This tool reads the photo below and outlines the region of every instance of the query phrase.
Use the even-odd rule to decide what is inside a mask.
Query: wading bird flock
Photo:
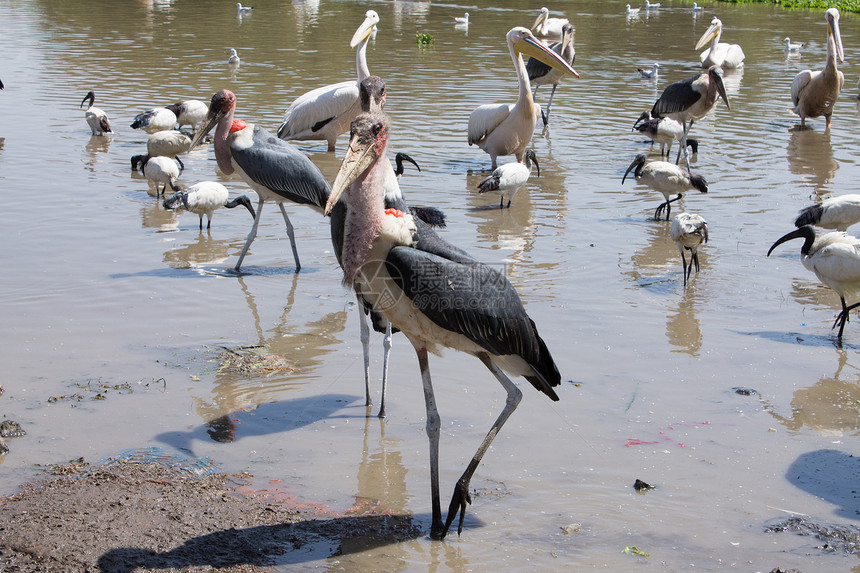
[[[166,209],[183,209],[198,214],[200,231],[206,214],[208,230],[215,209],[245,206],[254,222],[234,269],[238,273],[257,232],[265,201],[277,203],[285,222],[297,273],[301,268],[293,226],[283,203],[299,203],[330,217],[332,244],[346,286],[355,292],[361,313],[360,336],[364,353],[366,404],[371,405],[367,314],[375,330],[384,333],[383,383],[380,416],[385,416],[385,391],[392,334],[402,331],[416,350],[425,399],[432,500],[431,538],[442,540],[459,514],[458,533],[462,531],[470,481],[492,441],[521,400],[521,392],[508,376],[523,377],[553,401],[561,378],[549,350],[507,278],[443,239],[432,227],[444,225],[444,215],[433,208],[410,208],[399,188],[404,160],[419,166],[410,156],[398,152],[394,168],[389,158],[389,136],[397,130],[385,112],[385,81],[370,74],[366,52],[381,18],[370,9],[348,43],[355,50],[356,78],[311,90],[290,103],[276,134],[235,117],[238,98],[231,90],[219,90],[209,101],[187,100],[138,113],[130,127],[150,133],[146,155],[135,155],[130,162],[152,182]],[[489,155],[492,174],[479,182],[478,192],[498,191],[501,207],[508,206],[534,170],[540,175],[539,159],[529,146],[540,113],[546,126],[554,93],[564,75],[579,76],[574,69],[573,25],[566,18],[552,18],[544,6],[531,29],[514,25],[505,38],[518,84],[516,102],[480,105],[468,118],[467,141]],[[724,70],[744,66],[744,51],[736,44],[720,43],[723,23],[715,17],[694,48],[710,45],[699,57],[703,72],[667,85],[650,110],[642,113],[633,128],[660,145],[660,161],[639,153],[623,174],[664,195],[653,219],[669,221],[671,206],[690,190],[709,191],[706,179],[690,171],[688,145],[696,154],[699,142],[687,136],[695,123],[711,111],[720,97],[731,111],[723,80]],[[441,423],[433,391],[427,355],[449,347],[477,357],[507,391],[505,405],[455,486],[446,519],[442,520],[439,484],[439,447]],[[797,229],[777,240],[767,253],[790,239],[803,238],[802,263],[841,296],[842,310],[836,318],[840,340],[854,304],[847,305],[845,297],[860,290],[860,240],[843,234],[846,227],[860,219],[860,195],[845,195],[805,209],[797,219]],[[809,118],[824,116],[829,129],[834,104],[844,80],[836,65],[843,57],[837,9],[826,11],[827,59],[823,70],[799,72],[790,89],[801,129]],[[215,128],[212,140],[217,167],[225,176],[235,173],[259,196],[256,211],[245,194],[231,200],[225,186],[208,180],[184,189],[178,182],[182,166],[178,156],[200,145]],[[687,287],[693,266],[699,271],[698,248],[708,241],[708,226],[700,215],[684,212],[673,217],[669,234],[681,254],[683,285]],[[332,152],[338,137],[349,131],[349,145],[334,182],[330,184],[317,166],[289,140],[322,140]],[[94,137],[113,133],[106,113],[94,107],[95,95],[91,90],[80,103],[89,102],[85,117]],[[553,86],[544,111],[534,101],[539,85]],[[642,76],[657,81],[658,62],[650,70],[640,69]],[[233,47],[227,64],[235,71],[240,61]],[[677,140],[680,149],[674,163],[668,160],[671,146]],[[819,237],[811,225],[838,229]],[[515,156],[513,161],[498,165],[498,157]],[[252,9],[236,4],[240,16]],[[646,0],[647,10],[660,8]],[[786,37],[786,50],[796,50]],[[640,10],[627,5],[630,16]],[[679,166],[682,152],[687,166]]]

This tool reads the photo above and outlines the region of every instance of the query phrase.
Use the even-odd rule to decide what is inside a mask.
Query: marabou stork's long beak
[[[193,138],[189,147],[189,151],[197,146],[219,122],[223,118],[226,113],[220,106],[210,105],[210,109],[204,122],[198,129]]]
[[[805,241],[801,249],[802,254],[806,254],[813,243],[815,239],[815,231],[811,226],[805,225],[790,232],[778,239],[770,248],[767,254],[768,257],[776,247],[790,240],[798,238],[803,238]]]
[[[350,142],[341,166],[337,174],[323,214],[328,216],[346,189],[368,169],[378,157],[378,153],[375,139],[363,138],[357,133],[352,135]]]
[[[840,63],[844,63],[844,54],[841,37],[838,18],[838,10],[833,18],[832,13],[828,14],[827,20],[828,26],[828,34],[833,35],[834,37],[836,48],[836,53]]]
[[[580,76],[563,58],[554,52],[532,35],[531,36],[519,39],[514,45],[514,50],[518,53],[532,57],[558,70],[569,74],[579,78]]]
[[[731,108],[725,88],[723,80],[723,70],[718,66],[712,66],[709,71],[711,78],[715,83],[718,94],[723,100],[730,112]]]
[[[354,49],[358,44],[368,39],[372,33],[374,28],[379,21],[379,16],[374,10],[368,10],[366,14],[366,18],[356,31],[353,36],[350,42],[350,47]]]
[[[711,41],[713,37],[720,37],[722,27],[722,23],[719,19],[715,18],[712,21],[710,26],[699,40],[694,49],[697,50],[701,48]]]

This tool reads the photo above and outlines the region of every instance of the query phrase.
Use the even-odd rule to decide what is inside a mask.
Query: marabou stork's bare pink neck
[[[367,39],[361,41],[357,49],[356,60],[356,65],[358,81],[359,83],[371,75],[366,60]]]
[[[382,188],[385,181],[386,168],[391,167],[384,149],[371,166],[351,184],[351,189],[347,197],[348,205],[344,234],[343,266],[344,274],[344,284],[350,286],[354,282],[362,268],[368,261],[375,240],[380,236],[385,208]]]
[[[218,167],[225,175],[231,175],[234,171],[231,160],[231,154],[227,142],[227,138],[230,132],[233,122],[234,110],[232,107],[222,118],[217,125],[214,137],[215,154]]]

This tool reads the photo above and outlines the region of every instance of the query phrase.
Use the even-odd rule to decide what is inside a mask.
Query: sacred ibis
[[[708,231],[707,222],[700,215],[684,212],[674,216],[670,230],[670,237],[677,245],[682,258],[683,280],[685,286],[689,278],[694,265],[697,272],[699,272],[699,261],[697,252],[700,245],[708,242]],[[691,260],[688,267],[685,255],[685,250],[691,252]]]
[[[203,216],[207,215],[207,231],[211,226],[212,215],[216,209],[223,207],[230,209],[242,205],[251,213],[252,219],[256,217],[253,206],[245,194],[230,200],[229,193],[226,187],[218,182],[210,181],[205,181],[193,185],[174,194],[170,197],[164,199],[163,204],[164,208],[169,210],[184,209],[199,216],[199,229],[203,230]]]
[[[666,212],[666,219],[668,222],[671,209],[671,203],[682,198],[685,193],[694,189],[704,193],[708,193],[708,184],[704,177],[689,172],[671,162],[659,161],[646,162],[648,157],[644,154],[639,154],[628,167],[622,179],[622,185],[632,170],[636,179],[664,196],[665,202],[660,204],[655,212],[654,220],[659,220],[664,208]]]
[[[533,163],[540,177],[540,168],[534,151],[530,149],[526,151],[523,163],[515,162],[506,163],[498,167],[491,175],[480,182],[477,187],[480,194],[491,191],[498,191],[500,195],[499,208],[510,207],[511,202],[518,190],[524,186],[530,176]],[[503,204],[507,197],[507,205]]]
[[[79,106],[82,107],[85,102],[90,101],[86,111],[85,118],[91,130],[92,135],[98,135],[113,134],[107,114],[101,109],[94,107],[94,100],[95,98],[94,91],[90,90],[86,95]]]

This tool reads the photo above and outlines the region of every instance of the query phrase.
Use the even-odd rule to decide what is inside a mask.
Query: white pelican
[[[656,81],[658,79],[659,71],[659,63],[654,62],[650,70],[641,68],[636,68],[642,78],[647,79],[652,79]]]
[[[360,112],[359,89],[360,82],[370,75],[366,60],[367,41],[379,21],[379,16],[374,10],[367,10],[365,19],[355,32],[350,42],[351,48],[357,48],[356,56],[357,80],[342,82],[318,88],[304,94],[295,100],[286,111],[283,122],[278,130],[278,137],[285,140],[327,140],[329,152],[334,152],[336,139],[339,135],[348,131],[350,123]]]
[[[206,122],[197,132],[192,142],[192,149],[217,125],[214,137],[215,155],[219,169],[227,176],[235,172],[258,194],[259,199],[255,220],[234,270],[238,272],[251,244],[256,235],[264,201],[269,200],[278,204],[286,225],[297,272],[301,269],[292,225],[283,205],[286,201],[307,205],[321,212],[330,191],[330,187],[321,172],[311,160],[294,146],[279,140],[261,126],[233,120],[237,97],[230,90],[221,90],[212,97]]]
[[[220,183],[212,181],[204,181],[191,186],[174,194],[163,201],[164,208],[170,210],[182,209],[199,215],[199,229],[203,230],[203,216],[207,215],[207,230],[211,227],[212,216],[215,210],[222,207],[230,209],[242,205],[251,213],[252,219],[256,217],[253,207],[247,195],[242,195],[230,201],[228,189]]]
[[[824,70],[818,71],[804,70],[796,75],[792,84],[791,93],[793,105],[792,111],[801,117],[801,128],[805,127],[805,118],[824,116],[826,121],[826,129],[830,128],[833,109],[844,82],[844,74],[837,69],[837,57],[841,64],[844,60],[844,56],[839,25],[839,11],[835,8],[831,8],[826,11],[825,16],[827,27],[827,56]]]
[[[156,196],[166,193],[168,185],[174,192],[182,190],[177,182],[180,173],[180,169],[174,159],[163,156],[152,157],[148,155],[138,155],[131,158],[131,164],[133,169],[137,168],[142,172],[145,177],[155,185],[156,189]]]
[[[463,17],[454,17],[455,23],[468,26],[469,24],[469,13],[465,12]]]
[[[83,107],[84,102],[89,101],[85,116],[87,123],[91,130],[92,135],[96,135],[113,134],[107,114],[101,109],[94,107],[94,100],[95,98],[94,91],[90,90],[86,95],[79,106]]]
[[[531,28],[535,35],[543,37],[561,37],[563,33],[563,27],[569,23],[569,20],[565,18],[549,18],[549,8],[542,7],[539,15]],[[571,25],[571,34],[573,29]]]
[[[130,126],[134,129],[141,129],[147,133],[151,134],[160,131],[173,129],[178,121],[175,113],[165,107],[160,107],[145,111],[135,116],[134,120]]]
[[[856,295],[860,289],[860,240],[837,230],[817,237],[814,228],[810,226],[803,226],[779,238],[769,249],[768,256],[780,244],[796,238],[803,238],[804,242],[801,248],[801,262],[806,269],[813,272],[821,282],[835,291],[840,297],[842,310],[837,316],[832,329],[839,325],[837,338],[841,341],[844,328],[849,319],[850,311],[859,306],[860,302],[847,306],[845,296]]]
[[[249,6],[244,6],[240,3],[236,3],[237,10],[237,14],[240,16],[249,14],[253,9],[253,7]]]
[[[719,66],[713,65],[706,71],[686,79],[675,82],[666,87],[652,108],[650,115],[655,118],[668,117],[679,121],[684,127],[684,135],[679,152],[678,159],[682,150],[686,154],[686,137],[692,127],[693,122],[703,118],[714,106],[718,96],[722,98],[729,110],[731,109],[722,79],[723,71]]]
[[[552,85],[552,91],[548,100],[545,113],[541,112],[544,125],[548,125],[551,103],[558,84],[565,73],[548,65],[535,58],[530,57],[526,64],[529,81],[534,85],[533,98],[536,102],[536,93],[539,86],[544,85]],[[565,24],[562,29],[561,40],[550,45],[550,49],[557,54],[565,61],[572,66],[574,62],[576,53],[573,44],[573,25]]]
[[[645,0],[645,4],[646,10],[654,9],[658,9],[661,7],[661,3],[652,3],[648,0]]]
[[[410,340],[417,354],[423,386],[426,410],[426,432],[429,440],[432,517],[430,535],[431,539],[443,539],[459,513],[458,534],[462,531],[466,505],[471,502],[470,481],[494,438],[520,402],[522,393],[505,372],[513,376],[522,376],[552,400],[559,398],[553,388],[560,385],[561,376],[548,348],[524,308],[516,291],[504,275],[492,267],[475,261],[461,262],[457,254],[443,249],[434,255],[414,247],[416,227],[411,216],[395,209],[385,211],[383,170],[391,169],[386,150],[389,129],[387,117],[377,114],[361,114],[352,124],[351,139],[326,207],[327,212],[346,190],[348,207],[343,254],[344,285],[351,287],[357,282],[368,285],[368,299],[374,310],[382,314]],[[427,354],[440,352],[445,347],[471,354],[482,362],[505,389],[507,396],[502,410],[456,484],[445,521],[442,517],[439,489],[439,448],[441,422],[434,395]]]
[[[661,193],[665,197],[665,202],[659,205],[655,213],[655,220],[659,220],[661,214],[664,208],[666,209],[666,218],[668,222],[672,202],[681,199],[686,192],[695,189],[703,193],[708,193],[708,184],[704,177],[690,173],[677,165],[667,161],[654,161],[646,163],[647,159],[646,154],[639,154],[628,167],[622,180],[622,185],[630,171],[634,171],[634,177],[652,189]],[[676,196],[670,199],[672,195]]]
[[[510,207],[511,202],[518,190],[525,185],[531,173],[533,163],[537,171],[537,176],[540,176],[540,168],[534,151],[530,149],[526,151],[523,163],[515,162],[506,163],[498,167],[491,175],[480,182],[477,187],[480,194],[490,191],[498,191],[500,195],[499,208]],[[507,206],[503,203],[507,197]]]
[[[235,48],[230,48],[230,55],[227,62],[229,67],[234,70],[240,67],[241,61]]]
[[[626,7],[626,13],[628,16],[632,16],[639,15],[641,8],[631,8],[631,4],[627,4]]]
[[[838,231],[846,231],[848,227],[860,221],[860,194],[847,194],[828,198],[817,204],[804,208],[795,221],[795,226],[800,227],[804,225],[814,225],[820,227],[834,229]]]
[[[714,17],[710,26],[699,40],[694,49],[697,50],[703,47],[710,40],[712,45],[700,55],[701,66],[707,68],[716,65],[726,69],[734,69],[743,66],[745,56],[742,49],[739,45],[719,42],[722,31],[722,23],[718,18]]]
[[[165,106],[165,108],[173,112],[177,118],[177,123],[180,128],[184,125],[190,125],[194,133],[199,126],[205,120],[208,113],[208,105],[203,101],[191,99]]]
[[[555,68],[578,77],[578,73],[558,55],[541,42],[525,27],[514,27],[506,35],[508,47],[518,77],[519,89],[519,96],[515,104],[488,104],[480,106],[471,113],[468,124],[468,145],[475,144],[491,156],[491,169],[497,168],[497,156],[513,155],[521,162],[535,128],[540,108],[534,103],[525,64],[521,54],[527,54]]]
[[[804,45],[804,43],[798,42],[792,43],[789,37],[784,38],[785,48],[785,52],[800,52]]]
[[[177,155],[185,153],[190,150],[192,138],[188,135],[177,130],[162,130],[154,133],[150,135],[147,141],[147,153],[151,156],[164,156],[178,159]]]
[[[700,215],[684,212],[674,216],[670,230],[670,237],[676,244],[682,257],[682,264],[685,286],[694,267],[699,273],[699,263],[697,250],[700,245],[708,242],[708,230],[707,223]],[[691,261],[688,267],[684,250],[691,251]]]

